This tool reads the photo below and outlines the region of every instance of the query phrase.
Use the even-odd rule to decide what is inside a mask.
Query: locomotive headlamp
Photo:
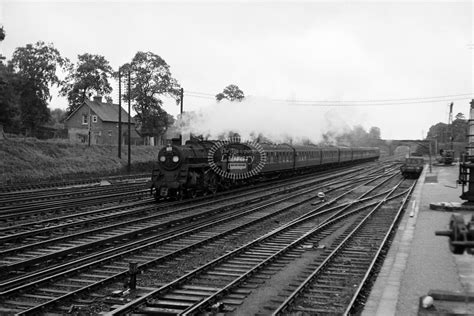
[[[172,160],[174,161],[172,162],[176,162],[175,163],[179,161],[179,157],[177,156],[173,156]]]
[[[165,162],[166,158],[165,156],[162,156],[159,158],[160,162]]]

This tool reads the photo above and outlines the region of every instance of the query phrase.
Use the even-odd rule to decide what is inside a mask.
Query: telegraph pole
[[[181,88],[180,93],[180,113],[182,116],[183,112],[183,104],[184,92],[184,88]]]
[[[91,144],[91,108],[89,104],[88,119],[88,145],[90,148]]]
[[[180,117],[181,121],[180,125],[184,124],[183,123],[182,119],[183,111],[183,104],[184,92],[184,88],[181,88],[180,91]],[[180,145],[183,145],[183,136],[181,131],[179,138]]]
[[[451,102],[450,105],[449,120],[448,124],[450,131],[450,149],[453,150],[453,128],[452,124],[453,119],[452,114],[453,106],[453,102]],[[454,155],[453,153],[453,157],[454,159]]]
[[[92,125],[90,124],[92,124],[91,120],[92,122],[91,108],[89,104],[89,116],[88,121],[89,125],[88,132],[89,136],[86,138],[88,138],[87,141],[90,148],[91,145],[91,131]],[[92,93],[89,93],[89,100],[90,100]]]
[[[121,88],[121,70],[119,67],[119,74],[118,72],[119,80],[119,115],[118,122],[119,120],[118,131],[118,156],[121,160],[121,154],[122,130],[122,126],[121,121],[122,123],[121,112],[122,107],[121,104],[121,95],[122,97]]]
[[[129,68],[128,77],[128,162],[127,169],[130,174],[131,168],[131,73]]]

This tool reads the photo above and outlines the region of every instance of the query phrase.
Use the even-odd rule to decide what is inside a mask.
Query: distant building
[[[69,139],[78,142],[88,142],[89,129],[90,127],[91,144],[101,144],[118,145],[118,127],[119,105],[111,103],[104,103],[101,96],[96,96],[91,100],[87,100],[77,109],[68,116],[65,121],[65,126],[68,130]],[[122,133],[122,143],[126,144],[128,140],[128,113],[121,107]],[[131,144],[142,144],[143,141],[136,131],[135,127],[135,123],[132,117],[131,122]]]

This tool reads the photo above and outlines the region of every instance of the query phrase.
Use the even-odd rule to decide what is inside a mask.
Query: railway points
[[[435,166],[431,172],[425,167],[416,187],[410,186],[417,180],[402,178],[399,163],[378,162],[341,171],[339,176],[330,173],[324,176],[337,182],[322,182],[311,177],[293,180],[293,184],[288,184],[288,179],[277,185],[249,190],[255,195],[266,193],[271,199],[257,197],[249,199],[244,190],[227,191],[221,195],[201,197],[191,200],[162,202],[155,212],[162,214],[175,209],[182,213],[183,220],[171,223],[152,236],[137,230],[136,237],[124,244],[106,231],[103,250],[90,251],[77,244],[83,255],[55,256],[65,250],[63,245],[34,249],[27,253],[19,250],[11,260],[31,260],[23,256],[49,256],[48,262],[27,269],[11,268],[8,282],[2,283],[0,301],[13,311],[10,315],[23,311],[27,314],[44,313],[62,314],[67,312],[97,314],[108,311],[115,316],[138,312],[151,313],[170,310],[191,315],[214,311],[229,314],[267,314],[284,315],[296,312],[333,312],[343,314],[363,311],[364,315],[415,315],[425,295],[433,295],[435,304],[464,288],[455,281],[459,273],[469,274],[470,257],[454,258],[449,252],[446,238],[434,236],[433,230],[444,229],[452,212],[428,210],[429,203],[440,201],[460,202],[453,198],[456,167]],[[398,227],[388,255],[384,256],[391,234],[378,232],[390,232],[398,221],[396,214],[403,209],[405,214]],[[382,266],[385,261],[368,301],[360,300],[371,291],[367,285],[374,282],[371,271]],[[441,278],[442,287],[430,286],[421,288],[420,278]],[[193,207],[210,214],[204,218],[192,218]],[[369,210],[378,216],[365,218],[368,226],[354,224],[370,214]],[[226,203],[238,203],[240,198],[251,203],[229,208]],[[116,205],[109,210],[133,214],[133,209],[123,210]],[[99,223],[93,218],[84,218],[78,213],[78,221]],[[79,225],[70,221],[70,233],[77,233]],[[86,209],[84,215],[89,216],[101,212]],[[437,262],[440,249],[444,249],[443,260]],[[181,283],[180,278],[189,278],[196,281]],[[62,217],[72,221],[76,215],[70,214]],[[129,270],[132,263],[137,265],[133,275]],[[179,282],[167,291],[164,285]],[[435,215],[426,216],[425,212],[434,212]],[[195,277],[191,271],[201,271]],[[321,303],[329,300],[333,303],[327,305]],[[100,244],[96,238],[91,244]],[[212,213],[213,207],[221,211]],[[133,230],[123,233],[133,235]],[[44,218],[45,225],[51,219]],[[412,286],[413,280],[420,283]]]
[[[48,296],[51,300],[55,296],[62,293],[65,294],[70,293],[69,297],[73,298],[72,293],[79,293],[78,291],[82,288],[86,288],[91,285],[91,281],[96,280],[99,278],[102,279],[108,275],[113,275],[108,279],[112,278],[111,280],[118,277],[122,274],[122,278],[127,275],[127,262],[117,262],[110,264],[110,263],[105,265],[101,268],[97,266],[93,269],[87,267],[92,263],[87,263],[81,268],[87,270],[80,273],[75,276],[72,275],[68,278],[62,279],[58,273],[54,278],[61,278],[61,279],[55,283],[51,287],[46,284],[49,280],[48,278],[41,280],[39,285],[41,289],[41,295],[36,289],[32,292],[24,292],[28,286],[34,286],[33,283],[30,285],[24,283],[28,278],[32,279],[26,274],[21,278],[17,278],[17,280],[12,280],[12,283],[5,288],[11,288],[14,284],[13,282],[19,281],[26,279],[20,283],[24,285],[17,285],[17,287],[24,289],[20,295],[21,296],[14,296],[12,291],[8,290],[1,293],[3,297],[3,302],[8,304],[10,307],[15,304],[24,306],[18,310],[31,308],[30,304],[34,304],[35,303],[31,302],[32,299],[38,301],[35,304],[39,304],[39,300],[46,300]],[[344,180],[341,184],[337,185],[336,183],[331,184],[329,183],[321,183],[325,188],[325,192],[330,195],[335,194],[338,190],[343,192],[346,185],[354,185],[361,186],[361,181],[365,181],[371,183],[375,181],[379,181],[384,180],[384,178],[377,180],[380,176],[380,170],[386,170],[393,175],[388,178],[391,179],[396,172],[398,168],[391,168],[391,172],[388,167],[387,169],[382,167],[377,170],[373,168],[368,172],[362,168],[359,167],[355,168],[350,168],[350,170],[344,171],[341,173],[347,173],[347,176],[349,176],[348,180]],[[268,223],[264,225],[259,229],[256,230],[261,234],[263,228],[268,231],[270,229],[277,227],[280,225],[291,219],[287,217],[291,214],[283,214],[278,218],[273,219],[278,213],[274,213],[280,208],[287,209],[291,209],[295,207],[291,206],[293,202],[289,204],[289,202],[277,201],[282,199],[277,197],[277,200],[271,204],[278,203],[270,208],[271,212],[265,211],[266,210],[259,211],[259,209],[254,207],[246,212],[261,212],[264,217],[268,217],[267,221]],[[317,187],[310,189],[305,189],[308,193],[303,192],[303,201],[307,200],[309,202],[313,201],[316,198],[317,194],[321,189],[321,187],[318,187],[318,179],[313,179],[306,182],[313,182]],[[147,262],[146,261],[151,259],[150,254],[145,252],[141,255],[137,254],[134,257],[133,254],[130,260],[137,260],[142,263],[141,268],[142,269],[146,266],[142,265]],[[62,312],[69,309],[72,305],[77,306],[79,301],[90,300],[90,297],[81,299],[78,298],[71,301],[70,305],[66,302],[62,302],[62,307],[66,309],[61,309]],[[222,214],[222,220],[227,221],[233,219],[226,214]],[[57,267],[61,269],[54,269],[54,273],[60,272],[62,268],[63,269],[68,268],[64,265]],[[292,199],[297,198],[294,193],[290,192],[288,198]],[[341,175],[338,176],[333,174],[329,176],[338,178],[337,182],[341,182]],[[259,219],[254,214],[248,218],[252,221]],[[179,224],[176,228],[176,234],[183,230],[184,227],[179,227]],[[352,180],[350,180],[351,176],[350,175],[351,172],[356,172],[356,177]],[[243,233],[238,231],[243,229],[238,227],[235,228],[238,235]],[[192,258],[192,255],[191,258],[185,261],[192,263],[193,262],[197,263]],[[238,220],[243,215],[235,215],[235,220]],[[301,180],[299,180],[294,183],[301,186]],[[229,228],[228,225],[223,222],[223,228]],[[139,247],[141,242],[137,241],[135,246]],[[288,187],[288,184],[282,184],[282,188]],[[141,280],[141,288],[143,291],[143,280]],[[104,282],[100,281],[94,285],[96,286]],[[182,242],[178,242],[177,246],[182,246]],[[64,271],[71,275],[72,271],[72,270],[68,271]],[[209,237],[206,232],[202,237]],[[293,210],[292,213],[294,217],[297,214]],[[216,232],[214,227],[212,231],[214,235]],[[37,272],[35,277],[41,277]],[[263,192],[268,191],[268,188],[263,190]],[[231,198],[235,199],[235,193]],[[300,214],[305,214],[300,212],[305,210],[299,210]],[[189,225],[195,225],[191,221]],[[242,241],[240,237],[238,242],[243,242]],[[152,245],[148,240],[149,247]],[[117,274],[117,277],[114,277],[114,274]],[[215,226],[215,224],[206,224],[211,225]],[[231,244],[235,244],[234,240]],[[110,253],[110,257],[114,253]],[[38,311],[42,309],[34,309]],[[209,218],[210,221],[214,218]],[[44,278],[43,271],[41,272]],[[223,242],[218,240],[217,240],[217,242]],[[123,284],[119,286],[122,288]],[[196,240],[194,237],[194,243]],[[145,248],[142,250],[146,250],[146,246]],[[184,251],[178,249],[178,251]],[[189,251],[193,252],[191,249]],[[119,255],[119,257],[124,255]],[[203,248],[207,248],[210,246],[206,247]],[[92,256],[89,258],[92,259]],[[317,180],[316,182],[313,180]],[[354,184],[350,183],[354,182]],[[313,191],[313,193],[309,193]],[[250,236],[246,236],[247,238]],[[61,293],[57,292],[60,291]]]
[[[446,230],[454,210],[460,213],[467,219],[472,212],[461,206],[463,202],[460,198],[461,188],[455,188],[459,170],[458,166],[434,165],[431,173],[425,168],[413,195],[409,207],[409,211],[405,213],[390,249],[369,297],[362,315],[366,316],[377,315],[436,315],[437,311],[451,312],[460,315],[472,314],[474,311],[472,303],[456,302],[443,299],[448,297],[448,292],[451,296],[462,297],[469,297],[474,287],[474,256],[468,254],[456,255],[450,252],[448,238],[434,235],[436,231]],[[430,294],[435,297],[433,308],[425,309],[421,307],[422,303],[420,298]]]

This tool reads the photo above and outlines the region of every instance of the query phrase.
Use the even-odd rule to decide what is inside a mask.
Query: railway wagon
[[[424,159],[421,157],[407,157],[404,162],[400,168],[402,175],[406,178],[418,178],[420,175],[423,169],[424,165]]]
[[[240,185],[291,174],[300,174],[312,170],[325,169],[340,165],[375,160],[379,158],[380,152],[378,148],[361,148],[300,146],[285,144],[276,145],[272,144],[248,143],[241,143],[237,141],[188,141],[184,146],[168,145],[161,149],[158,155],[158,162],[154,168],[152,174],[151,192],[157,200],[171,197],[176,198],[194,197],[199,194],[213,193]]]

